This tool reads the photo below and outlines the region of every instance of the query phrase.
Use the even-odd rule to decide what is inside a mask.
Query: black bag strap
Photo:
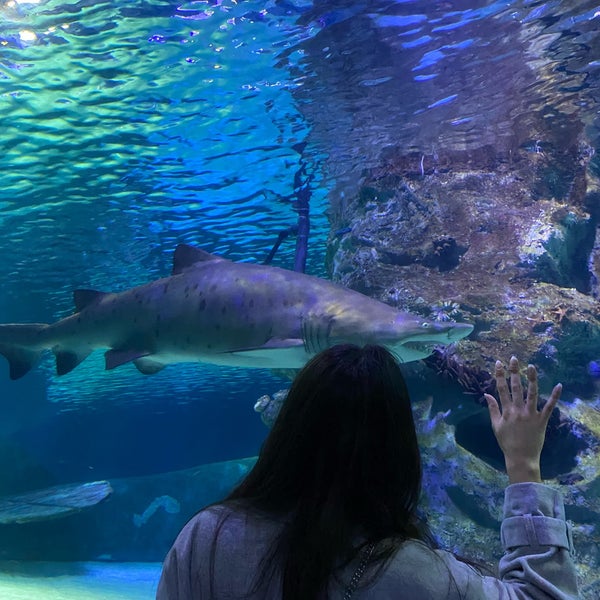
[[[359,582],[362,577],[370,559],[375,547],[375,543],[369,543],[362,551],[363,556],[344,592],[343,600],[349,600],[355,592]]]

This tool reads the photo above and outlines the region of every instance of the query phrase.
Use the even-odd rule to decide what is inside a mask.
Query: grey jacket
[[[382,572],[365,586],[358,588],[352,599],[453,600],[525,600],[578,599],[575,568],[571,557],[572,541],[570,530],[565,518],[563,500],[558,492],[542,484],[524,483],[511,485],[506,488],[501,538],[505,552],[499,563],[499,578],[483,576],[448,552],[430,549],[421,542],[409,541],[403,543]],[[166,558],[156,596],[157,600],[214,600],[242,598],[251,590],[263,556],[283,525],[280,521],[268,520],[217,506],[200,512],[190,520],[180,533]],[[358,564],[351,564],[329,585],[329,599],[340,599]],[[252,600],[280,598],[279,581],[270,581],[260,592],[246,597]],[[210,561],[216,525],[224,512],[229,515],[219,533],[215,551],[213,595],[210,586]],[[370,581],[368,568],[363,580]]]

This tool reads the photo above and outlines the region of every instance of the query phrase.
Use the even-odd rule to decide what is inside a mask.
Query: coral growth
[[[446,380],[454,381],[459,384],[465,393],[470,395],[477,399],[481,399],[484,393],[495,393],[495,383],[491,373],[476,366],[469,366],[456,352],[456,347],[450,346],[442,348],[436,348],[432,354],[422,361],[429,367],[435,371],[437,375]]]

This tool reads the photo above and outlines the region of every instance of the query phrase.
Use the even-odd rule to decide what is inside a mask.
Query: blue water
[[[588,139],[598,148],[597,102],[600,96],[600,11],[593,2],[420,1],[325,2],[304,0],[164,2],[41,0],[37,2],[0,2],[0,322],[51,322],[72,312],[72,291],[78,287],[117,291],[170,274],[172,250],[183,241],[235,260],[261,262],[282,230],[296,223],[294,176],[302,169],[311,189],[311,228],[307,272],[326,278],[329,200],[353,193],[365,167],[376,165],[388,145],[423,156],[421,167],[424,171],[444,148],[466,149],[489,145],[506,152],[512,144],[509,124],[519,121],[522,131],[537,119],[568,114],[586,124]],[[9,382],[6,363],[0,360],[0,495],[67,482],[143,476],[256,455],[267,430],[252,409],[256,398],[287,386],[287,379],[270,372],[191,365],[176,365],[147,378],[130,366],[106,373],[99,353],[65,376],[57,379],[51,358],[21,381]],[[282,244],[273,264],[291,269],[294,257],[294,239]],[[344,43],[333,52],[326,40],[348,30]],[[552,140],[530,139],[531,152],[541,152]],[[0,557],[10,559],[11,549],[3,548]]]

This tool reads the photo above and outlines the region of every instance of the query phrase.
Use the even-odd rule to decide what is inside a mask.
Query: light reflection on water
[[[507,156],[522,144],[556,144],[556,132],[564,128],[573,132],[584,124],[591,145],[597,145],[598,68],[594,66],[598,53],[597,27],[600,15],[594,3],[549,2],[541,3],[495,1],[491,2],[419,2],[370,4],[360,19],[356,17],[325,27],[304,45],[310,50],[305,66],[306,84],[294,94],[303,100],[302,110],[313,126],[313,133],[329,154],[328,167],[339,177],[349,177],[351,190],[357,178],[350,173],[359,166],[379,165],[385,148],[396,148],[400,154],[414,153],[425,157],[430,166],[449,151],[474,151],[488,147]],[[322,2],[316,10],[331,9],[331,2]],[[340,128],[344,128],[347,134],[340,137]]]
[[[11,117],[4,120],[0,174],[4,252],[3,280],[17,277],[34,299],[31,318],[50,318],[70,308],[70,290],[79,285],[121,288],[167,274],[170,268],[162,253],[170,253],[178,242],[198,243],[212,250],[218,249],[237,259],[255,254],[265,256],[279,231],[296,221],[289,199],[293,193],[293,175],[300,165],[300,155],[292,146],[305,138],[308,128],[296,109],[289,90],[294,86],[283,71],[274,68],[276,46],[285,44],[288,32],[284,18],[267,23],[251,18],[261,3],[191,4],[181,7],[149,2],[137,10],[118,3],[45,3],[38,5],[3,6],[0,24],[2,87],[0,91],[0,112]],[[314,195],[315,234],[322,237],[324,192],[317,189]],[[22,302],[14,287],[8,284],[2,292],[8,308]],[[319,157],[313,154],[311,168],[318,172]],[[282,262],[291,257],[290,248],[283,247]],[[313,268],[323,261],[316,250]]]

